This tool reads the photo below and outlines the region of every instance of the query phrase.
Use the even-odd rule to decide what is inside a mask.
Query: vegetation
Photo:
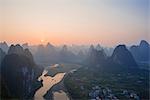
[[[119,99],[125,99],[125,96],[122,95],[123,90],[127,90],[132,92],[132,91],[136,93],[140,98],[144,99],[148,99],[149,97],[149,77],[149,73],[147,70],[135,69],[124,70],[115,72],[116,71],[108,72],[106,71],[104,72],[100,70],[96,70],[92,71],[86,67],[82,67],[84,68],[81,68],[76,72],[72,74],[69,74],[65,79],[65,85],[67,88],[72,98],[77,99],[87,99],[89,98],[88,94],[93,86],[109,87]],[[80,87],[85,87],[83,88]]]
[[[55,68],[51,68],[49,67],[47,68],[48,72],[48,75],[53,76],[58,73],[63,72],[67,73],[74,69],[77,69],[81,67],[81,65],[68,63],[63,63],[59,64],[59,66]]]

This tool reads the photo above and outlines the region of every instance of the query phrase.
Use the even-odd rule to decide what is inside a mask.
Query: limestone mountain
[[[99,43],[96,47],[96,51],[97,49],[98,51],[103,49],[100,45]]]
[[[86,62],[90,65],[99,67],[100,66],[104,66],[104,63],[106,63],[106,59],[107,59],[106,55],[103,49],[99,50],[95,49],[93,45],[91,45],[89,49],[89,53],[88,53]]]
[[[150,45],[147,41],[143,40],[142,40],[139,45],[136,46],[136,45],[130,47],[130,50],[133,56],[137,62],[150,62]]]
[[[6,54],[0,47],[0,66],[1,68],[1,63],[4,58]]]
[[[22,43],[22,47],[25,49],[29,48],[29,47],[28,43],[24,43],[23,45]]]
[[[113,55],[112,53],[111,59],[114,63],[127,67],[137,67],[137,65],[131,53],[126,47],[125,45],[118,45],[114,50]]]
[[[59,54],[59,58],[61,62],[72,62],[73,60],[73,63],[76,59],[76,56],[73,52],[69,51],[67,45],[64,45],[60,51]]]
[[[45,63],[47,67],[50,63],[58,63],[58,50],[57,52],[55,45],[54,47],[51,43],[47,43],[47,45],[46,46],[42,45],[39,45],[37,48],[37,50],[34,55],[35,59],[36,62],[40,64],[42,63],[43,65]]]
[[[1,42],[0,44],[0,48],[5,52],[7,52],[9,48],[6,42]]]
[[[40,70],[36,65],[34,61],[33,57],[31,53],[28,49],[23,49],[19,44],[17,45],[11,45],[8,51],[8,53],[4,58],[1,65],[1,79],[3,83],[5,83],[3,87],[7,87],[7,91],[3,90],[5,94],[2,94],[2,97],[7,98],[9,98],[4,96],[9,94],[10,98],[20,98],[18,99],[26,98],[26,99],[30,97],[30,95],[33,91],[34,90],[33,83],[35,82],[38,75],[38,71],[40,71]]]

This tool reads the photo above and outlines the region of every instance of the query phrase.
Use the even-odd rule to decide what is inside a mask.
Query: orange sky
[[[53,0],[55,1],[47,0],[15,0],[2,0],[0,3],[0,20],[0,36],[0,41],[5,41],[9,43],[28,43],[33,45],[36,44],[45,44],[49,42],[56,45],[67,44],[95,44],[99,43],[103,45],[109,46],[113,46],[120,43],[130,44],[139,43],[141,39],[150,40],[148,34],[148,4],[147,0],[125,0],[121,2],[118,0],[77,0],[73,1],[69,0]]]

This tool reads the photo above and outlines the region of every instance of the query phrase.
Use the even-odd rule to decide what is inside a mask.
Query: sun
[[[42,44],[45,40],[43,39],[41,39]]]

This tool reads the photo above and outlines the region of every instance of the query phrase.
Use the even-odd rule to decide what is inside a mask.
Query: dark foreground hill
[[[34,84],[36,81],[36,79],[40,73],[41,69],[37,67],[35,63],[34,62],[31,52],[27,49],[24,50],[20,45],[11,45],[8,51],[8,53],[4,58],[1,64],[1,80],[2,84],[1,93],[1,97],[5,99],[24,99],[25,99],[33,97],[31,95],[35,88],[34,89]]]

